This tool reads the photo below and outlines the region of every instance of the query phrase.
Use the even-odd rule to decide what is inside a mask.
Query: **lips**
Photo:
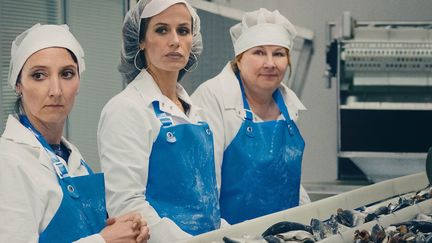
[[[276,77],[279,75],[276,73],[263,73],[259,75],[262,75],[260,76],[271,77]]]
[[[183,55],[178,52],[169,52],[167,55],[166,53],[166,57],[173,59],[179,59],[183,58]]]
[[[50,108],[59,108],[63,107],[63,105],[57,104],[53,104],[49,105],[45,105],[45,107]]]

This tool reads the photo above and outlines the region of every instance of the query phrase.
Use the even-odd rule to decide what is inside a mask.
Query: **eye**
[[[180,35],[185,36],[191,33],[191,31],[189,27],[183,26],[182,27],[178,27],[177,29],[177,33]]]
[[[278,57],[285,57],[287,55],[286,52],[282,51],[278,51],[272,54],[275,56]]]
[[[32,73],[32,75],[31,75],[34,80],[37,81],[42,81],[46,76],[47,78],[47,74],[41,71],[34,71],[36,72]]]
[[[168,32],[168,28],[165,26],[160,26],[156,28],[155,31],[156,33],[161,34],[166,34]]]
[[[69,79],[69,80],[75,77],[76,73],[75,70],[70,69],[66,69],[62,71],[61,76],[61,77],[65,79]]]
[[[260,56],[265,55],[265,52],[263,50],[257,49],[253,51],[254,56],[255,55],[259,55]]]

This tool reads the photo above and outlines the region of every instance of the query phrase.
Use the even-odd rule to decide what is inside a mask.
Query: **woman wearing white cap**
[[[207,124],[202,122],[202,111],[191,103],[190,97],[178,82],[185,72],[193,68],[202,49],[199,17],[186,1],[178,0],[142,0],[126,15],[123,28],[123,42],[119,69],[128,85],[124,90],[109,101],[102,111],[98,132],[98,140],[102,169],[106,175],[108,211],[115,216],[130,211],[141,212],[148,222],[152,236],[151,240],[155,242],[171,242],[218,228],[220,220],[215,171],[212,134]]]
[[[63,128],[67,117],[73,106],[79,87],[81,73],[85,70],[84,53],[79,43],[70,32],[67,25],[43,25],[37,24],[18,36],[12,44],[9,78],[9,83],[18,95],[17,106],[17,114],[9,116],[5,130],[0,139],[0,242],[68,242],[146,242],[148,237],[148,229],[145,222],[139,214],[129,214],[119,218],[106,220],[104,184],[103,174],[92,172],[75,146],[62,137]]]
[[[301,163],[304,147],[304,142],[294,121],[298,116],[298,110],[304,110],[305,108],[294,93],[281,82],[288,68],[291,70],[290,55],[296,31],[293,25],[276,10],[272,12],[262,8],[256,11],[245,13],[242,22],[233,26],[230,30],[236,57],[232,62],[227,64],[220,74],[199,86],[192,96],[193,101],[207,111],[207,121],[214,132],[216,164],[221,168],[221,186],[220,199],[221,217],[232,224],[296,206],[303,203],[309,202],[309,198],[300,185]]]

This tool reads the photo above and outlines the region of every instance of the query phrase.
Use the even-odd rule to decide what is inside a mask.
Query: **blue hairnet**
[[[143,24],[142,28],[148,25],[149,18],[141,19],[141,15],[146,6],[151,0],[140,0],[134,8],[130,9],[126,15],[123,23],[122,38],[121,59],[118,68],[122,76],[124,82],[129,83],[134,80],[136,76],[140,73],[140,69],[148,67],[144,54],[139,48],[140,41],[144,41],[145,33],[142,29],[141,38],[140,37],[140,25]],[[195,10],[187,3],[185,3],[192,17],[193,22],[192,25],[193,35],[191,52],[189,56],[189,60],[184,69],[180,69],[179,80],[182,78],[186,71],[185,69],[188,69],[197,62],[203,48],[202,39],[200,31],[200,19]]]

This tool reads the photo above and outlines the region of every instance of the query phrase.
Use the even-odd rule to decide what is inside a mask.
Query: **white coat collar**
[[[44,148],[31,131],[30,131],[24,126],[20,123],[17,117],[13,115],[9,115],[7,120],[6,127],[2,136],[4,138],[12,141],[19,144],[27,145],[32,147],[39,153],[38,158],[39,163],[51,170],[54,171],[51,161],[49,157]],[[77,148],[68,141],[62,136],[61,140],[67,148],[69,148],[71,151],[67,166],[71,175],[80,167],[82,157]]]
[[[243,104],[241,91],[239,83],[230,63],[228,63],[221,72],[219,77],[223,91],[224,95],[224,103],[225,109],[243,108]],[[281,92],[285,102],[289,106],[293,106],[297,108],[297,110],[306,110],[306,108],[301,102],[292,90],[288,88],[285,84],[281,83],[279,88]]]
[[[135,88],[140,94],[144,101],[146,106],[150,107],[153,101],[158,101],[165,104],[174,104],[169,98],[163,95],[159,87],[151,75],[147,71],[143,69],[134,80],[127,87]],[[181,84],[177,83],[176,88],[177,96],[189,105],[191,109],[189,113],[190,116],[199,113],[202,109],[192,104],[191,98],[190,97],[182,86]],[[161,105],[160,108],[163,112],[172,113]],[[182,117],[187,118],[184,113],[174,114]]]

